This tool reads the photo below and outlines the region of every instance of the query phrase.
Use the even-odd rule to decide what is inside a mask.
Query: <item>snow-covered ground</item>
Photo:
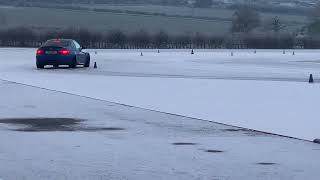
[[[143,56],[140,56],[140,50],[97,50],[98,55],[91,49],[92,61],[98,62],[98,69],[87,69],[83,68],[73,69],[53,69],[37,70],[34,65],[34,49],[8,49],[0,49],[0,55],[3,60],[0,70],[0,78],[6,80],[49,89],[75,94],[98,99],[121,103],[154,110],[198,118],[273,133],[309,140],[320,137],[320,124],[317,111],[320,104],[320,84],[307,84],[308,78],[311,72],[317,80],[320,74],[320,51],[312,50],[295,50],[295,56],[290,49],[285,54],[280,50],[258,50],[256,55],[252,50],[233,50],[235,56],[231,56],[231,50],[196,50],[195,55],[191,55],[189,50],[163,50],[158,54],[156,50],[143,50]]]
[[[201,120],[165,114],[91,99],[18,84],[0,81],[0,178],[4,180],[33,180],[37,179],[46,180],[68,179],[87,180],[122,179],[139,180],[150,179],[155,180],[206,179],[219,180],[237,180],[241,179],[252,180],[285,180],[318,179],[320,162],[320,148],[318,144],[245,130]],[[49,119],[32,119],[39,118],[70,118],[84,120],[70,123],[65,119],[54,122]],[[4,118],[14,118],[9,120]]]

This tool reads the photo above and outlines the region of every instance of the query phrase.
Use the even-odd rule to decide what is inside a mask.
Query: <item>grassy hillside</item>
[[[110,10],[110,11],[114,10],[134,12],[139,12],[156,13],[169,15],[186,16],[191,16],[197,18],[205,18],[214,19],[220,21],[228,21],[230,22],[234,13],[234,10],[227,9],[223,8],[198,8],[182,7],[168,6],[146,5],[95,5],[90,8],[96,8]],[[268,12],[261,13],[262,17],[262,21],[266,24],[272,17],[278,16],[288,28],[290,30],[294,30],[299,27],[306,23],[307,17],[304,15],[298,13],[296,14],[285,14],[284,12],[280,13]],[[87,7],[87,5],[83,5],[80,7]]]
[[[99,5],[99,6],[89,8],[93,9],[98,8],[106,11],[100,12],[85,9],[81,10],[58,9],[50,8],[24,7],[1,7],[0,12],[5,18],[5,26],[1,27],[26,26],[33,27],[37,29],[48,28],[84,27],[85,28],[101,31],[107,31],[113,29],[120,29],[127,32],[133,32],[141,29],[145,29],[151,32],[157,32],[160,30],[164,30],[171,34],[190,33],[195,33],[197,32],[209,34],[222,34],[227,33],[231,25],[231,19],[233,11],[225,9],[202,9],[183,7],[185,8],[177,7],[155,6],[150,5],[144,6]],[[306,21],[306,17],[297,15],[289,15],[265,13],[262,16],[265,22],[270,18],[277,15],[281,18],[290,30],[294,30],[303,25]],[[152,13],[162,13],[157,15],[152,15]],[[142,15],[141,12],[147,13]]]
[[[2,8],[1,11],[6,17],[6,26],[31,26],[40,28],[51,27],[65,28],[68,27],[83,27],[91,29],[106,31],[113,29],[121,29],[128,32],[133,32],[141,29],[145,29],[152,32],[157,32],[161,29],[171,33],[190,33],[194,32],[213,33],[218,33],[225,32],[229,27],[231,23],[212,20],[206,20],[187,18],[164,17],[160,16],[139,15],[105,12],[97,12],[81,10],[67,10],[57,9],[35,8],[31,8]]]

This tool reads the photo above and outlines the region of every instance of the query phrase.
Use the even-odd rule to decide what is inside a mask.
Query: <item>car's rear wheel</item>
[[[44,65],[40,64],[36,64],[37,68],[39,69],[43,69],[44,67]]]
[[[74,57],[70,65],[68,66],[71,68],[76,68],[77,64],[76,57]]]
[[[84,65],[84,67],[90,67],[90,54],[87,54],[86,61]]]

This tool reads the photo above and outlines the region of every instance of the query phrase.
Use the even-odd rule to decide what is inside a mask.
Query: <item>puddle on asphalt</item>
[[[242,129],[237,129],[230,128],[226,129],[222,129],[222,131],[230,132],[234,132],[243,131]]]
[[[17,126],[17,128],[16,129],[12,129],[13,131],[34,132],[40,132],[61,131],[82,131],[86,132],[107,131],[118,131],[125,130],[124,128],[116,127],[94,127],[83,124],[86,120],[81,119],[65,118],[12,118],[8,119],[0,119],[0,124],[7,124]]]
[[[248,136],[261,136],[272,135],[270,134],[269,134],[257,131],[247,129],[237,128],[229,128],[227,129],[222,129],[223,132],[236,132],[234,133],[238,132],[242,133]]]
[[[126,130],[124,128],[114,127],[100,127],[102,128],[94,127],[87,127],[86,126],[85,131],[117,131]]]
[[[172,143],[172,145],[181,146],[193,145],[197,145],[197,143],[193,143],[183,142],[175,142],[177,143]]]
[[[261,163],[255,163],[258,165],[268,166],[277,165],[277,163],[263,162],[259,162]]]
[[[205,152],[212,153],[224,153],[224,151],[220,150],[216,150],[208,149],[210,150],[205,150]]]

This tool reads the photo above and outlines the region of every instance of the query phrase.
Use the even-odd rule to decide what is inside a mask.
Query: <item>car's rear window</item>
[[[64,40],[50,40],[48,41],[42,46],[46,47],[50,46],[65,47],[69,47],[71,43],[70,41]]]

